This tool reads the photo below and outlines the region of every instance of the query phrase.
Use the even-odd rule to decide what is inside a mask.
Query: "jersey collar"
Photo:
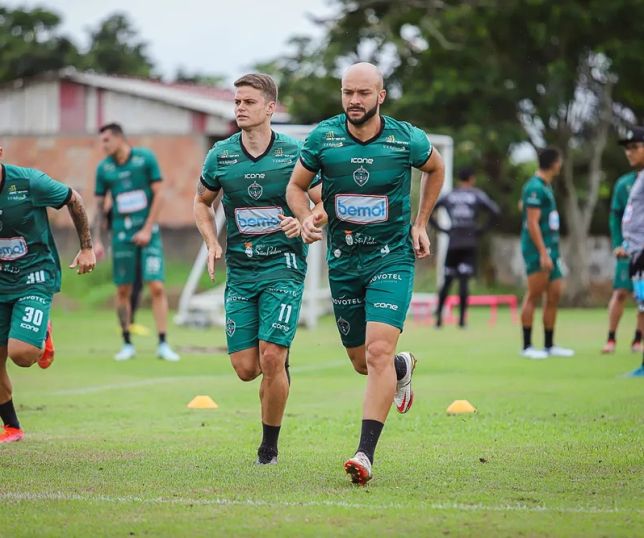
[[[361,145],[365,146],[371,143],[379,138],[384,130],[385,124],[385,118],[381,115],[379,116],[381,123],[379,131],[371,138],[365,141],[363,141],[353,136],[349,129],[348,120],[345,113],[345,129],[351,139],[357,143]]]
[[[269,143],[265,151],[260,155],[256,157],[253,156],[248,152],[243,143],[243,140],[241,134],[239,139],[241,148],[243,152],[251,161],[256,162],[260,160],[270,152],[274,143],[276,137],[275,132],[271,129],[271,138]]]

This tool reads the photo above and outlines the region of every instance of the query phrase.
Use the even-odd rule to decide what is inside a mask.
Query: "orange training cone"
[[[452,415],[460,414],[475,413],[477,410],[469,401],[465,400],[455,400],[447,409],[447,414]]]
[[[187,405],[188,408],[195,409],[217,409],[218,407],[217,403],[213,399],[206,395],[198,395],[190,401]]]

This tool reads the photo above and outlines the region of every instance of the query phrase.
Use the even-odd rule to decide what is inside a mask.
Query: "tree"
[[[516,226],[519,181],[509,159],[513,146],[527,140],[537,148],[550,142],[562,148],[566,163],[561,184],[564,219],[572,247],[568,261],[571,270],[568,285],[569,297],[579,305],[588,297],[589,269],[586,242],[600,195],[608,193],[600,187],[603,179],[617,177],[617,170],[606,171],[604,157],[608,143],[614,140],[615,130],[636,119],[632,111],[644,106],[644,76],[640,67],[644,38],[638,24],[644,19],[644,1],[604,2],[597,0],[504,2],[500,0],[462,0],[448,3],[441,0],[407,0],[403,3],[386,0],[336,0],[337,16],[318,22],[327,26],[326,36],[317,48],[309,46],[300,56],[278,64],[288,83],[303,75],[309,88],[322,87],[344,64],[361,59],[382,65],[391,97],[385,110],[427,128],[454,135],[457,162],[478,162],[492,180],[490,188],[500,199],[505,214],[512,216]],[[327,106],[330,99],[312,91],[298,96],[307,102],[291,112],[297,115],[308,109]],[[608,152],[615,156],[612,142]]]
[[[146,52],[147,44],[141,40],[125,14],[118,13],[111,15],[101,22],[96,30],[90,31],[91,43],[89,50],[84,55],[82,64],[85,69],[89,69],[99,73],[145,77],[152,77],[154,66]]]
[[[33,76],[46,71],[56,70],[69,65],[77,65],[80,56],[74,44],[66,37],[58,34],[61,18],[56,13],[40,8],[31,10],[23,9],[17,9],[13,10],[0,6],[0,83],[20,78]]]

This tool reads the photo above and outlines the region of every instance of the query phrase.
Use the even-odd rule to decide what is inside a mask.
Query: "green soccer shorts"
[[[291,280],[261,279],[254,274],[245,279],[236,278],[227,280],[225,292],[226,330],[228,354],[258,346],[258,341],[261,340],[289,348],[296,333],[304,287],[304,283],[298,279]]]
[[[23,297],[5,302],[0,302],[0,346],[6,346],[9,338],[21,341],[40,349],[45,341],[52,300],[52,294],[38,292],[27,292]]]
[[[523,257],[527,275],[529,276],[535,273],[542,271],[538,251],[530,249],[532,250],[523,250]],[[549,277],[549,281],[554,281],[563,277],[564,272],[561,260],[558,251],[551,252],[551,249],[547,249],[553,263],[553,268],[550,273]]]
[[[358,256],[346,256],[332,261],[329,268],[329,280],[336,322],[344,347],[355,347],[365,344],[366,324],[370,322],[380,322],[397,328],[402,332],[413,290],[414,272],[413,260],[394,258],[390,260],[381,258],[369,260],[363,264]]]
[[[116,237],[112,240],[113,281],[117,285],[133,284],[138,270],[142,270],[142,278],[144,282],[159,281],[164,281],[164,258],[163,245],[160,233],[158,229],[152,232],[150,242],[144,247],[137,246],[130,240],[121,240]]]
[[[634,291],[633,290],[633,284],[629,272],[629,258],[625,257],[626,258],[617,258],[615,265],[615,273],[613,281],[613,289],[624,289],[630,292]]]

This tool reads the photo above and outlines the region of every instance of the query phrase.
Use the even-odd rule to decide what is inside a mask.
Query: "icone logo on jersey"
[[[28,251],[27,243],[23,237],[14,237],[12,238],[0,238],[0,260],[9,261],[15,260],[24,257]]]
[[[248,235],[259,235],[276,232],[280,229],[280,221],[278,215],[284,214],[281,207],[273,206],[269,207],[235,208],[235,220],[240,233]]]
[[[244,178],[247,179],[263,179],[267,176],[266,175],[265,173],[246,173],[248,174],[244,174]]]
[[[388,220],[388,197],[386,196],[345,194],[347,195],[336,195],[335,202],[335,207],[336,215],[340,220],[360,224],[366,224],[384,222]]]
[[[367,164],[371,165],[374,163],[374,159],[370,158],[360,158],[356,157],[351,159],[350,163],[355,164]]]

